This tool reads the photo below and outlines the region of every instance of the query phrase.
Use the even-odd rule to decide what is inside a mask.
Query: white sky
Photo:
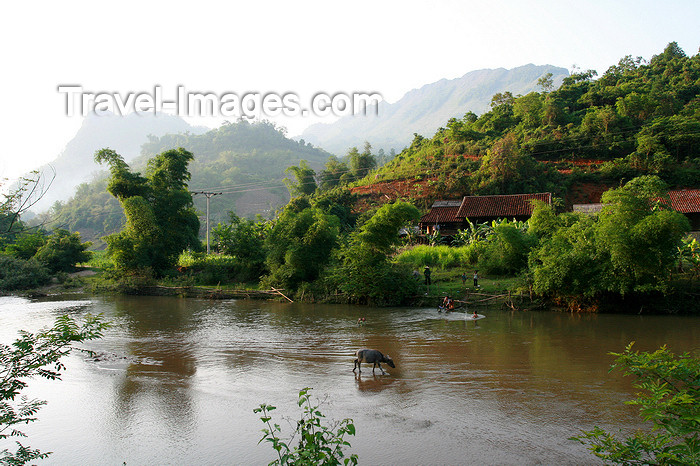
[[[409,90],[445,78],[452,79],[481,68],[511,68],[530,63],[596,69],[600,74],[627,54],[649,59],[674,40],[691,56],[700,48],[700,1],[635,0],[552,0],[527,2],[522,0],[460,1],[279,1],[217,2],[206,0],[193,2],[126,0],[115,3],[69,0],[58,2],[5,2],[0,20],[1,65],[0,88],[2,145],[0,151],[0,178],[13,178],[56,158],[81,125],[82,116],[66,117],[64,97],[56,91],[60,84],[77,84],[90,91],[145,92],[160,84],[166,93],[183,84],[188,90],[220,92],[295,92],[303,100],[318,92],[375,91],[393,103]],[[280,122],[295,136],[315,120],[300,118]],[[189,122],[216,127],[224,118]]]

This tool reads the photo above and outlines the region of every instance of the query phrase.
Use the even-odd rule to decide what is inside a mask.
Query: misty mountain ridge
[[[508,70],[504,68],[475,70],[455,79],[443,79],[410,91],[395,103],[380,102],[376,113],[369,107],[367,116],[346,116],[331,124],[319,123],[309,126],[302,134],[300,138],[339,156],[345,155],[350,147],[361,147],[364,141],[369,141],[375,151],[382,149],[387,153],[393,148],[397,153],[410,144],[414,133],[426,136],[432,135],[451,118],[460,118],[470,111],[478,115],[488,110],[493,96],[498,93],[509,91],[515,96],[539,90],[537,81],[547,73],[552,73],[554,88],[559,86],[564,77],[569,75],[567,69],[550,65],[538,66],[530,64]]]
[[[149,141],[149,137],[159,137],[167,134],[182,133],[200,134],[210,129],[191,125],[178,116],[163,114],[144,114],[130,113],[123,117],[110,113],[99,115],[90,112],[85,118],[79,130],[55,160],[39,168],[46,178],[50,180],[55,169],[55,178],[45,196],[33,207],[34,211],[46,211],[57,201],[65,201],[73,195],[77,186],[94,178],[96,174],[106,169],[93,162],[94,152],[102,148],[109,147],[122,155],[127,163],[141,154],[141,146]]]

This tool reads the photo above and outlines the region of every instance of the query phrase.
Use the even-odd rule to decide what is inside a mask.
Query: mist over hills
[[[140,154],[142,145],[149,141],[149,136],[157,137],[171,133],[182,133],[201,134],[209,128],[191,126],[180,117],[164,114],[141,114],[131,113],[125,116],[110,114],[98,116],[91,113],[85,118],[81,127],[55,160],[39,169],[49,180],[56,171],[55,178],[48,192],[32,209],[36,211],[48,210],[55,201],[65,201],[73,195],[77,186],[92,179],[96,173],[105,169],[94,162],[93,157],[96,150],[108,147],[123,155],[128,163]]]
[[[508,70],[503,68],[472,71],[459,78],[441,80],[410,91],[395,103],[379,102],[378,114],[364,117],[346,116],[331,124],[320,123],[311,125],[299,137],[338,156],[344,156],[350,147],[361,147],[364,141],[369,141],[375,150],[382,149],[387,153],[393,148],[397,153],[410,144],[414,133],[430,137],[451,118],[460,118],[469,111],[480,114],[488,110],[493,94],[509,91],[515,96],[539,89],[537,80],[547,73],[552,73],[554,88],[559,86],[563,78],[569,75],[568,70],[550,65],[537,66],[530,64]]]
[[[283,130],[270,122],[241,120],[234,123],[228,123],[202,134],[166,134],[159,137],[151,136],[141,147],[141,155],[130,161],[131,171],[144,173],[148,159],[167,150],[180,147],[187,149],[195,155],[188,168],[191,174],[189,185],[191,191],[217,192],[210,202],[210,221],[212,225],[228,221],[228,212],[232,211],[242,217],[254,217],[257,213],[267,217],[273,216],[277,208],[286,204],[290,197],[287,189],[282,180],[288,167],[299,164],[302,159],[308,161],[309,165],[318,171],[332,155],[309,144],[289,139]],[[54,213],[53,223],[80,232],[83,238],[94,242],[99,246],[101,237],[120,230],[123,226],[124,216],[119,202],[106,191],[108,177],[104,176],[78,186],[74,196]],[[195,195],[193,199],[203,227],[205,223],[206,201],[205,196]]]

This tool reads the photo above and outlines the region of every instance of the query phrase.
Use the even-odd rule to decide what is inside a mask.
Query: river
[[[492,464],[600,464],[585,448],[567,438],[595,425],[627,433],[641,426],[635,409],[622,403],[635,395],[629,379],[609,370],[611,351],[621,351],[632,340],[638,350],[653,350],[666,343],[674,352],[697,351],[700,332],[700,318],[675,316],[578,315],[550,312],[510,312],[495,307],[478,309],[487,318],[467,322],[462,313],[440,314],[433,308],[377,308],[238,300],[216,301],[167,297],[102,297],[77,295],[33,300],[15,297],[0,297],[0,342],[11,343],[20,329],[32,331],[48,326],[63,312],[75,317],[101,313],[112,323],[104,338],[83,345],[99,354],[96,360],[76,351],[66,359],[67,367],[62,381],[32,380],[26,394],[49,402],[38,412],[38,420],[21,429],[30,436],[23,443],[54,454],[37,464],[86,465],[181,465],[266,464],[277,456],[267,443],[258,444],[263,426],[253,409],[265,402],[279,407],[273,414],[287,435],[300,411],[296,404],[299,389],[309,386],[328,420],[353,419],[358,435],[348,438],[362,465]],[[396,366],[384,375],[365,364],[361,375],[352,374],[354,350],[363,347],[377,348],[394,359]],[[366,317],[365,325],[357,325],[358,317]]]

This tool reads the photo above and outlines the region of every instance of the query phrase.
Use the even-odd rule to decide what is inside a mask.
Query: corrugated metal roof
[[[433,208],[436,207],[460,207],[462,202],[461,198],[460,200],[445,200],[435,201],[432,206]]]
[[[595,203],[591,204],[573,204],[572,208],[573,212],[579,212],[589,214],[597,213],[601,211],[603,204],[599,203]]]
[[[467,196],[463,198],[462,203],[457,214],[458,218],[503,217],[528,216],[532,214],[533,208],[531,200],[539,200],[551,205],[552,198],[551,193],[537,193],[535,194],[497,195],[491,196]]]
[[[674,210],[683,213],[700,213],[700,190],[696,189],[669,191],[669,196],[671,200],[671,205]]]

